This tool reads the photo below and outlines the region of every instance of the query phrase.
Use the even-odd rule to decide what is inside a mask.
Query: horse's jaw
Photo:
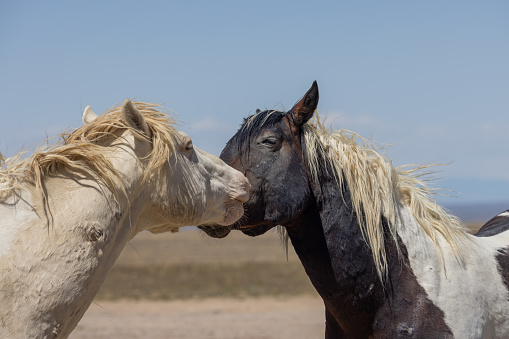
[[[218,225],[199,225],[198,228],[203,231],[209,236],[213,238],[223,238],[229,235],[231,228]]]

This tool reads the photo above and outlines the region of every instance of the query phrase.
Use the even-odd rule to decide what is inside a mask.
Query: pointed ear
[[[314,81],[310,89],[306,93],[300,101],[294,105],[290,112],[292,116],[294,124],[299,127],[306,123],[313,115],[317,107],[319,96],[318,87],[316,81]]]
[[[93,121],[98,118],[98,114],[97,116],[91,109],[90,106],[87,106],[84,111],[82,116],[82,120],[84,125],[92,122]]]
[[[142,115],[129,99],[126,99],[121,109],[123,117],[126,123],[134,129],[138,131],[146,136],[150,138],[151,134],[150,130]]]

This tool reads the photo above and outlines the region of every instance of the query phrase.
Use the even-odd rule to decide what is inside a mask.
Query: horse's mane
[[[326,160],[340,186],[345,180],[350,192],[351,200],[363,235],[372,250],[374,261],[379,275],[382,279],[387,272],[387,263],[381,215],[386,219],[389,231],[399,249],[397,238],[397,226],[401,206],[406,207],[419,225],[431,239],[439,253],[442,254],[438,241],[439,236],[444,238],[456,254],[459,254],[458,240],[465,241],[467,232],[458,218],[450,214],[437,203],[433,196],[436,190],[428,186],[424,177],[430,173],[421,171],[436,165],[409,166],[393,167],[392,162],[376,149],[373,143],[350,131],[344,130],[335,131],[326,127],[317,115],[303,127],[304,133],[305,157],[313,179],[318,184],[324,170],[318,166],[320,158]]]
[[[118,189],[123,190],[123,181],[104,151],[108,141],[118,139],[123,131],[130,129],[137,138],[147,138],[131,127],[122,119],[121,104],[110,109],[95,120],[71,132],[64,132],[57,136],[59,140],[56,145],[41,145],[32,155],[22,160],[23,153],[21,152],[11,158],[7,159],[0,155],[0,203],[8,197],[23,183],[32,184],[45,200],[43,186],[43,179],[65,168],[72,171],[83,173],[93,176],[113,191]],[[148,162],[145,174],[146,179],[163,165],[174,151],[174,142],[176,135],[175,120],[165,112],[164,108],[155,104],[140,102],[132,102],[143,116],[151,132],[152,151],[148,156]]]

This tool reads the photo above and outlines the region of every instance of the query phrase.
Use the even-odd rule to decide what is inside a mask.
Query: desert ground
[[[109,275],[97,297],[71,335],[70,339],[101,338],[123,338],[127,339],[144,338],[221,338],[270,339],[319,338],[324,336],[324,309],[321,300],[314,290],[290,244],[288,259],[278,234],[272,230],[262,237],[251,238],[234,231],[229,237],[219,240],[210,238],[195,229],[188,229],[177,233],[153,235],[149,233],[143,233],[134,238],[124,250]]]
[[[323,337],[324,327],[323,305],[319,297],[305,296],[286,298],[269,298],[265,297],[240,299],[222,298],[208,298],[201,300],[147,301],[132,301],[100,302],[91,306],[84,317],[70,337],[75,339],[148,338],[162,339],[167,338],[183,338],[232,339],[236,338],[253,339],[273,339],[318,338]]]

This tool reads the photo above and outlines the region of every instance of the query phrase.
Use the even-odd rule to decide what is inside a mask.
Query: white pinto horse
[[[75,327],[89,306],[111,267],[128,241],[141,231],[148,230],[154,233],[178,230],[180,226],[205,224],[230,225],[243,215],[243,203],[248,199],[249,183],[241,173],[228,166],[218,158],[194,147],[189,137],[175,129],[173,120],[156,105],[126,100],[123,105],[114,108],[98,117],[87,106],[83,118],[85,125],[70,133],[60,135],[64,142],[60,145],[38,150],[27,159],[2,159],[0,169],[0,338],[66,338]]]

